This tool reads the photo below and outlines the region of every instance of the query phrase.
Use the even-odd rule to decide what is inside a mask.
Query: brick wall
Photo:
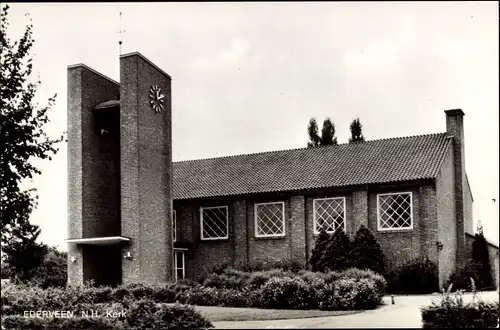
[[[110,79],[83,65],[68,66],[68,199],[68,238],[84,238],[119,234],[119,190],[117,186],[119,180],[116,147],[116,135],[102,136],[98,130],[93,111],[93,107],[102,102],[118,98],[119,90],[118,84]],[[71,244],[68,247],[68,260],[76,257],[76,263],[68,262],[68,283],[73,284],[82,283],[84,270],[91,278],[96,275],[89,266],[90,262],[85,260],[87,254],[83,253],[82,247]]]
[[[440,284],[445,283],[456,268],[456,247],[457,243],[456,236],[455,205],[454,174],[454,165],[453,148],[450,148],[443,161],[441,169],[436,180],[436,184],[438,219],[438,239],[443,245],[442,249],[439,253],[439,280]]]
[[[126,250],[132,252],[132,260],[123,261],[123,279],[125,283],[139,281],[149,283],[164,282],[172,277],[172,263],[173,257],[171,227],[172,208],[171,193],[171,170],[172,166],[171,145],[171,103],[168,96],[171,95],[171,82],[170,77],[137,52],[120,56],[121,106],[121,193],[122,235],[130,237],[132,241]],[[165,101],[165,111],[155,114],[149,103],[149,90],[152,85],[158,85],[167,97]]]
[[[464,195],[463,199],[464,209],[464,231],[467,233],[474,233],[475,231],[473,220],[473,200],[470,186],[469,185],[467,177],[465,177],[464,182]]]
[[[430,184],[419,186],[397,186],[377,189],[376,191],[370,190],[368,196],[368,200],[369,228],[382,248],[386,257],[386,263],[389,270],[400,265],[404,262],[427,256],[432,260],[437,262],[436,242],[437,238],[437,224],[435,218],[435,204],[433,201],[435,194],[435,188]],[[413,229],[406,229],[386,231],[378,231],[377,195],[383,193],[398,193],[400,192],[412,192],[413,220]]]
[[[341,189],[334,191],[323,191],[309,192],[305,195],[281,194],[263,196],[259,198],[253,197],[218,198],[203,200],[175,201],[178,223],[178,241],[188,243],[190,250],[188,254],[186,274],[191,278],[198,278],[215,266],[225,263],[234,265],[248,262],[253,263],[267,259],[283,260],[293,258],[307,264],[316,237],[313,232],[313,200],[317,198],[344,197],[346,201],[346,230],[352,238],[362,222],[366,224],[382,247],[390,265],[396,266],[407,260],[425,256],[437,262],[438,258],[437,244],[438,237],[436,191],[435,186],[430,182],[416,184],[382,187],[376,190],[365,188],[361,190]],[[401,192],[411,191],[413,198],[413,229],[387,232],[380,232],[377,228],[377,205],[376,198],[378,193]],[[285,237],[255,238],[254,205],[263,202],[285,202]],[[228,206],[229,222],[229,239],[220,241],[200,241],[200,206],[216,206]],[[354,206],[355,200],[362,202]]]
[[[445,111],[446,115],[446,125],[448,134],[453,138],[453,160],[455,173],[454,176],[455,201],[456,235],[457,239],[456,262],[458,267],[462,267],[466,259],[465,236],[465,220],[466,208],[471,207],[471,205],[464,204],[464,188],[466,183],[465,166],[465,155],[463,118],[464,114],[462,110],[458,109],[454,109]]]

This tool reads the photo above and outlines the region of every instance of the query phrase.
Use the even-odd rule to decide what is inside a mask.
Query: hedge
[[[183,284],[171,282],[164,285],[150,286],[139,284],[125,285],[114,288],[106,287],[75,287],[42,289],[38,287],[22,286],[12,286],[1,291],[2,315],[22,315],[24,311],[35,310],[66,310],[77,311],[86,309],[90,305],[107,307],[111,304],[127,309],[131,308],[137,301],[145,299],[157,303],[177,303],[206,306],[249,307],[256,307],[290,309],[370,309],[380,304],[386,285],[384,278],[371,271],[352,269],[339,273],[315,273],[307,271],[296,273],[280,270],[274,270],[250,273],[240,272],[228,269],[222,274],[208,278],[204,282],[206,286],[197,283],[189,282]]]
[[[462,292],[457,292],[453,298],[449,293],[445,295],[440,303],[434,303],[430,306],[423,307],[421,310],[423,328],[494,328],[498,327],[499,317],[499,302],[493,302],[475,301],[468,303],[463,303]]]

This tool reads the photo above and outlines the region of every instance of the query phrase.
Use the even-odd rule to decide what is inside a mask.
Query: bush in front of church
[[[148,299],[144,299],[135,302],[128,310],[125,320],[126,328],[133,329],[180,329],[213,328],[212,323],[205,317],[198,312],[191,306],[177,304],[170,306],[160,303],[156,303]]]
[[[394,269],[387,274],[386,277],[388,285],[388,292],[393,293],[403,293],[422,294],[439,292],[438,267],[436,263],[427,258],[416,258],[418,259],[411,260]]]

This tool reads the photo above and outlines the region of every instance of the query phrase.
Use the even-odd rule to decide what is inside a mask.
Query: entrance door
[[[88,245],[83,247],[83,256],[84,260],[83,264],[84,270],[84,281],[93,280],[95,285],[98,286],[104,285],[115,286],[121,284],[122,278],[122,274],[121,270],[122,266],[121,261],[121,247],[117,245]]]

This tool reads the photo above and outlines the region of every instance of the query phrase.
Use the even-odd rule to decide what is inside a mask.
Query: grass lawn
[[[326,316],[348,315],[363,312],[361,311],[331,311],[309,310],[280,310],[270,309],[248,308],[219,307],[215,306],[194,306],[197,310],[208,318],[213,322],[226,321],[248,321],[269,320],[292,319],[306,318]]]

